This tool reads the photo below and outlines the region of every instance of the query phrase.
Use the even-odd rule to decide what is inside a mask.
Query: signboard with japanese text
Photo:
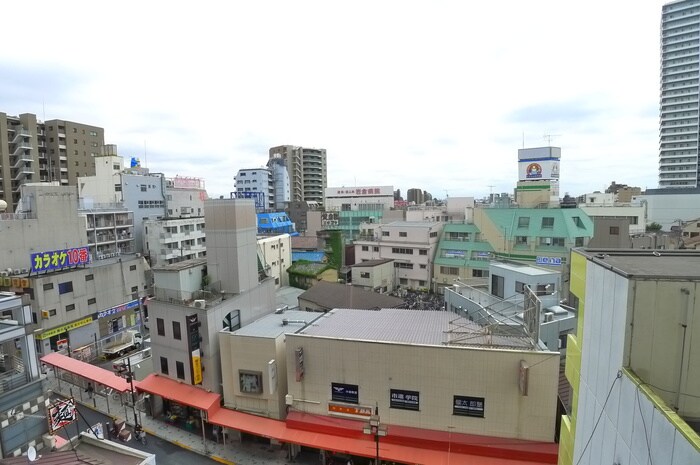
[[[419,391],[414,391],[391,389],[390,392],[390,408],[419,411]]]
[[[352,403],[359,404],[359,394],[358,385],[353,385],[338,383],[332,383],[331,395],[331,399],[335,401]]]
[[[88,247],[74,248],[43,252],[34,253],[30,255],[31,263],[31,272],[37,272],[57,270],[70,267],[86,264],[90,262],[90,256]]]
[[[538,265],[542,265],[561,266],[562,264],[562,258],[560,257],[555,257],[537,256],[536,258],[536,262]]]
[[[200,349],[196,349],[196,350],[192,352],[192,360],[193,380],[192,384],[196,385],[201,384],[203,380],[202,375],[201,356]]]
[[[76,409],[74,399],[70,398],[70,399],[61,400],[49,406],[48,411],[49,430],[52,434],[59,429],[76,421]]]
[[[477,397],[461,396],[455,395],[453,399],[453,415],[477,417],[483,418],[485,410],[485,399],[481,397]]]
[[[326,197],[350,197],[373,196],[393,196],[393,186],[373,186],[369,187],[365,186],[361,187],[355,186],[353,187],[334,187],[326,188],[325,191]]]
[[[328,403],[328,410],[329,414],[337,415],[342,416],[355,417],[366,418],[371,416],[373,412],[372,407],[366,406],[351,406],[338,404]]]
[[[121,312],[139,307],[139,300],[137,299],[102,311],[98,313],[97,318],[102,318],[119,313]]]
[[[93,319],[91,316],[80,320],[58,327],[47,330],[35,336],[37,338],[42,340],[50,338],[54,336],[92,323]]]

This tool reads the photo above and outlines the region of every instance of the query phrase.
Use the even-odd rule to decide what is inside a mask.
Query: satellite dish
[[[33,462],[37,460],[37,452],[34,446],[29,446],[27,453],[28,460],[31,462]]]

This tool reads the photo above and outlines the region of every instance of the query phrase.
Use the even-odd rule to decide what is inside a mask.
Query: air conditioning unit
[[[47,319],[50,317],[49,311],[47,310],[41,310],[42,318]]]
[[[141,253],[136,253],[136,257],[139,258],[141,257]]]
[[[206,300],[202,299],[198,299],[193,301],[193,307],[198,308],[205,308],[206,304]]]
[[[0,274],[0,276],[5,277],[9,276],[9,273],[6,271],[1,271]]]
[[[22,270],[20,269],[14,269],[12,274],[15,275],[20,275],[22,272]]]
[[[25,268],[22,269],[22,274],[27,274],[29,273],[29,269]]]
[[[552,322],[553,320],[553,313],[546,312],[544,316],[544,322]]]

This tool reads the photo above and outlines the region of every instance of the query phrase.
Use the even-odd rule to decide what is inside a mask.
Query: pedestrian
[[[218,445],[219,439],[219,429],[217,425],[214,425],[212,429],[213,438]]]
[[[85,390],[88,394],[89,399],[92,399],[94,394],[94,388],[91,382],[88,382],[87,387]]]

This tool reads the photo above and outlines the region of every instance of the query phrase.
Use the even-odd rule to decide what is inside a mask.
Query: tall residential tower
[[[291,201],[312,201],[323,205],[325,192],[327,185],[327,171],[326,150],[286,145],[269,148],[270,159],[281,158],[285,163],[289,177],[291,192]]]
[[[668,3],[662,7],[661,36],[661,73],[659,187],[666,188],[699,187],[700,169],[698,162],[699,103],[700,79],[700,0],[681,0]]]

